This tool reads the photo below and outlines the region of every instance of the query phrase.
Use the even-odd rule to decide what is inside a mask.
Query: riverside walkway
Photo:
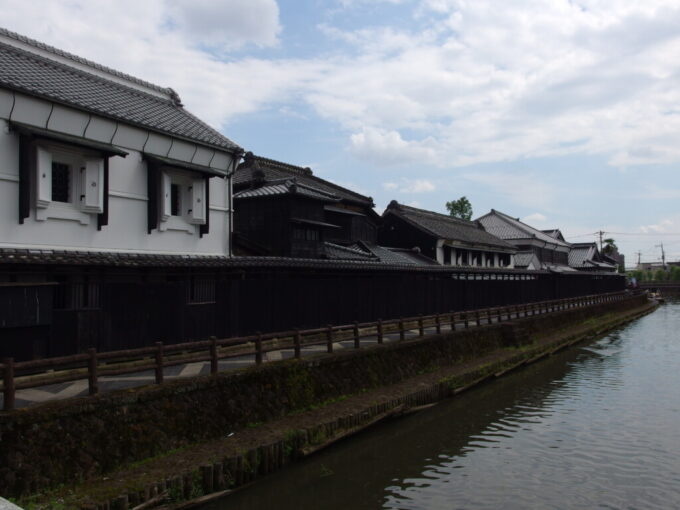
[[[575,308],[580,308],[623,299],[629,295],[624,292],[582,297],[505,307],[453,313],[372,323],[330,327],[296,333],[297,338],[286,345],[269,344],[263,348],[261,341],[232,345],[230,353],[219,355],[214,340],[211,355],[195,361],[183,362],[164,360],[162,346],[156,358],[157,365],[146,363],[145,368],[137,371],[129,368],[114,370],[121,373],[106,376],[107,360],[117,353],[93,353],[89,367],[78,376],[59,376],[55,369],[44,370],[37,374],[33,371],[27,375],[14,374],[14,367],[8,369],[7,359],[1,366],[3,374],[0,409],[22,408],[47,402],[127,389],[169,381],[237,370],[257,364],[293,358],[300,358],[344,350],[363,348],[382,343],[390,343],[469,328],[482,326]],[[322,334],[327,331],[326,341],[302,343],[299,334]],[[52,384],[29,383],[33,377],[47,382],[53,376],[57,379],[74,379]],[[36,363],[49,367],[49,359],[35,362],[16,363],[16,368]],[[70,358],[88,362],[87,355],[76,355]],[[188,346],[210,344],[205,341],[181,345]],[[347,333],[334,340],[334,333]],[[266,338],[276,338],[276,334],[268,334]],[[169,344],[166,349],[174,349]],[[144,352],[148,356],[151,351]]]

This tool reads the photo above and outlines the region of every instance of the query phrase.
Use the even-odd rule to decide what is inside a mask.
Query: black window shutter
[[[25,218],[29,218],[30,212],[31,185],[34,179],[35,167],[35,146],[31,138],[26,135],[19,135],[19,223],[23,225]]]
[[[210,198],[210,176],[206,174],[205,179],[205,205],[206,211],[205,217],[206,219],[204,224],[200,225],[199,232],[201,238],[205,234],[209,233],[210,208],[209,206]]]
[[[147,203],[148,211],[148,233],[150,234],[152,230],[158,228],[159,214],[159,210],[160,172],[158,165],[154,162],[147,160],[147,187],[148,199]]]
[[[101,230],[102,226],[108,225],[109,213],[109,157],[104,156],[103,194],[103,213],[98,214],[97,221],[97,226],[98,230]]]

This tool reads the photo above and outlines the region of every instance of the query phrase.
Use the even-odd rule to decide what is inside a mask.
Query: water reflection
[[[680,302],[670,302],[658,311],[596,342],[571,350],[444,403],[431,410],[383,425],[339,444],[299,464],[258,482],[254,487],[206,507],[212,510],[265,508],[292,509],[328,509],[559,508],[671,508],[680,505],[680,440],[677,436],[680,413],[680,341],[676,332],[680,324]]]

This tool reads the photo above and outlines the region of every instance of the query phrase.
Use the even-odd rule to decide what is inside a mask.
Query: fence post
[[[467,329],[469,328],[469,322],[468,313],[467,311],[463,313],[464,323],[464,328]]]
[[[377,322],[377,340],[378,344],[382,344],[383,342],[383,326],[382,319],[379,318]]]
[[[451,311],[450,312],[450,323],[451,331],[455,331],[456,329],[456,321],[455,312]]]
[[[2,360],[4,365],[3,374],[3,379],[4,389],[3,393],[4,399],[4,404],[3,409],[7,411],[14,409],[15,401],[15,392],[14,369],[14,358],[6,358]]]
[[[157,351],[156,352],[155,378],[157,384],[162,384],[164,376],[163,367],[163,342],[156,342]]]
[[[487,312],[487,324],[492,324],[492,309],[488,309]]]
[[[211,374],[218,374],[218,366],[217,343],[217,339],[215,336],[211,336],[210,339],[211,342],[210,349]]]
[[[441,319],[440,314],[436,314],[435,319],[436,328],[436,332],[437,334],[441,334]]]
[[[329,324],[327,327],[326,334],[327,352],[329,353],[333,353],[333,330],[331,325]]]
[[[294,355],[296,359],[302,358],[301,357],[301,337],[299,329],[295,329],[294,338]]]
[[[479,311],[475,311],[475,317],[476,325],[479,326],[481,325],[480,317],[480,313]]]
[[[98,393],[98,379],[97,370],[98,366],[96,349],[90,347],[87,351],[89,355],[88,364],[88,383],[89,395],[94,395]]]
[[[355,350],[360,348],[360,344],[359,329],[358,322],[355,321],[354,324],[353,328],[354,340],[354,346]]]
[[[256,364],[258,365],[262,364],[263,360],[262,343],[262,335],[260,331],[256,332],[255,349],[256,347],[255,360]]]
[[[404,340],[405,336],[404,323],[403,318],[400,318],[399,321],[399,330],[400,340]]]
[[[418,320],[419,336],[422,337],[424,336],[424,327],[423,318],[422,314],[420,314]]]

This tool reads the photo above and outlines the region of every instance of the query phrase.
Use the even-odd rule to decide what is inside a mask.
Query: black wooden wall
[[[105,351],[145,346],[157,341],[172,343],[211,336],[226,337],[263,332],[385,319],[602,293],[623,290],[625,281],[621,276],[584,273],[572,274],[477,270],[393,270],[339,269],[327,267],[234,267],[215,269],[128,269],[102,268],[87,278],[101,289],[98,300],[72,309],[43,310],[39,323],[31,320],[35,313],[27,303],[24,309],[19,303],[32,301],[16,287],[0,287],[0,303],[11,301],[15,304],[0,308],[0,354],[20,359],[71,354],[92,347]],[[209,282],[214,296],[208,302],[192,303],[188,298],[187,288],[195,278]],[[36,287],[30,292],[41,292],[46,307],[51,304],[50,294],[70,282],[62,266],[59,276],[60,285]],[[18,306],[25,317],[22,323],[9,322]],[[68,268],[74,280],[82,279],[79,267]],[[46,267],[42,277],[49,280],[54,277]],[[36,277],[31,268],[24,268],[25,273]]]

